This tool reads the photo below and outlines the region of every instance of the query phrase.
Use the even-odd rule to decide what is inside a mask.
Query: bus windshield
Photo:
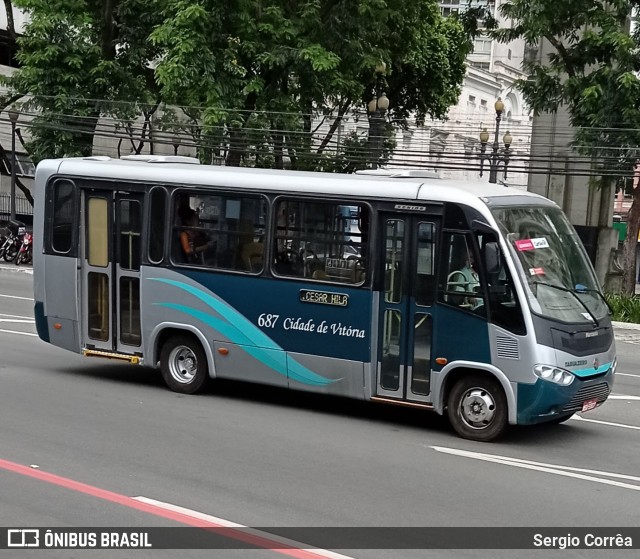
[[[543,316],[565,322],[597,322],[608,314],[608,306],[601,292],[594,273],[580,240],[566,217],[559,208],[543,206],[493,208],[492,212],[507,240],[524,282],[532,311]]]

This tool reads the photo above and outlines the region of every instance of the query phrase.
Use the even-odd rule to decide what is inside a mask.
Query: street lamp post
[[[10,205],[10,219],[15,222],[16,216],[16,193],[15,191],[16,187],[16,144],[15,140],[16,134],[16,126],[19,116],[19,112],[15,110],[12,106],[7,112],[11,123],[12,154],[11,161]]]
[[[383,89],[385,84],[384,80],[384,76],[386,72],[386,64],[382,62],[375,67],[376,79],[374,98],[368,103],[367,108],[369,116],[372,153],[372,162],[373,168],[378,168],[383,148],[384,134],[384,121],[386,112],[389,107],[389,100]]]
[[[174,137],[172,144],[174,148],[174,155],[176,156],[178,155],[178,151],[181,145],[181,141],[180,137],[176,137],[178,136]]]
[[[497,183],[497,176],[500,165],[502,164],[504,168],[504,177],[506,180],[507,174],[507,169],[510,157],[510,147],[513,138],[508,130],[503,137],[504,149],[502,155],[500,152],[499,138],[500,124],[504,107],[504,103],[499,97],[494,106],[496,113],[496,122],[495,135],[491,154],[486,154],[486,149],[489,138],[489,133],[485,127],[480,134],[481,149],[480,158],[480,176],[483,176],[483,169],[484,161],[487,160],[489,167],[489,183]]]

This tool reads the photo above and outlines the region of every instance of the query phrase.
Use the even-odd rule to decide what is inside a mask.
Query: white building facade
[[[528,156],[530,148],[532,127],[528,108],[521,94],[514,86],[516,80],[526,78],[522,66],[525,54],[524,41],[518,40],[505,44],[498,43],[486,34],[481,34],[476,38],[473,51],[468,58],[468,67],[458,104],[450,109],[446,121],[431,121],[422,129],[416,128],[409,134],[403,132],[398,139],[398,147],[411,153],[422,152],[419,164],[437,169],[441,176],[450,178],[487,181],[489,177],[489,161],[484,161],[483,178],[479,173],[481,148],[480,132],[486,128],[490,138],[485,151],[486,156],[492,153],[496,129],[496,118],[495,103],[499,97],[504,104],[499,127],[499,157],[504,158],[503,138],[508,130],[512,138],[509,155],[509,164],[506,180],[502,164],[497,178],[506,183],[523,189],[527,189]],[[440,2],[442,14],[448,16],[466,9],[469,0],[444,0]],[[501,27],[507,26],[508,22],[498,12],[503,0],[484,2],[498,20]]]

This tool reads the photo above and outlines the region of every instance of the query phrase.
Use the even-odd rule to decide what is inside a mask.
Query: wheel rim
[[[196,356],[190,348],[183,345],[181,345],[174,348],[171,352],[168,359],[168,365],[169,371],[173,379],[182,384],[188,384],[194,380],[198,370],[198,364]]]
[[[459,413],[461,418],[467,425],[473,429],[483,429],[489,426],[493,420],[496,410],[496,404],[494,399],[490,393],[485,388],[475,387],[467,390],[461,398]]]

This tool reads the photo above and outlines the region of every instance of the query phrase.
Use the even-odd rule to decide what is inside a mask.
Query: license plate
[[[591,399],[584,402],[583,403],[582,408],[582,412],[585,412],[593,409],[597,407],[597,400],[595,399]]]

